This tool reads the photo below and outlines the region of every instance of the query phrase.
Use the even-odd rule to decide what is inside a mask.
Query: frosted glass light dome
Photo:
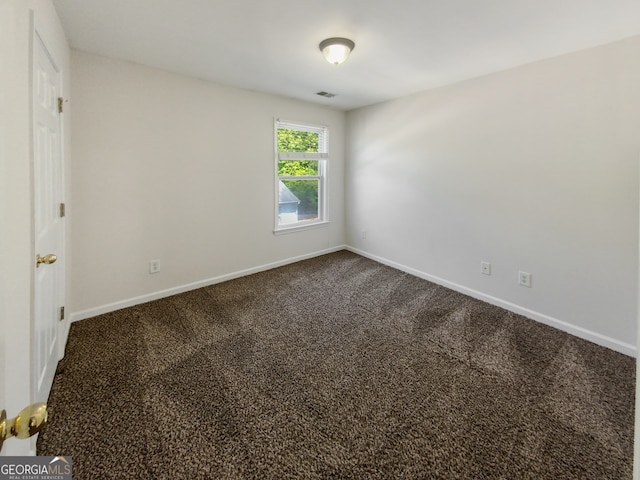
[[[350,53],[355,47],[355,43],[349,39],[343,38],[331,38],[324,40],[320,43],[319,47],[327,61],[333,64],[340,64],[347,60]]]

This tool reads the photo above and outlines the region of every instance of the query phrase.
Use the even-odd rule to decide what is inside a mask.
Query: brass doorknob
[[[48,264],[52,264],[56,262],[57,258],[58,257],[54,254],[49,254],[42,257],[38,254],[36,256],[36,267],[39,267],[41,263]]]
[[[47,405],[44,403],[35,403],[22,410],[15,418],[7,420],[5,410],[0,411],[0,451],[5,440],[13,436],[22,439],[32,436],[41,431],[47,423]]]

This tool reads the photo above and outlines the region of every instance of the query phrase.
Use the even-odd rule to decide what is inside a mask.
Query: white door
[[[58,102],[60,95],[60,75],[40,37],[36,34],[34,40],[33,99],[34,181],[34,219],[35,253],[45,261],[38,265],[34,258],[34,325],[32,338],[33,402],[46,402],[60,355],[59,340],[59,326],[64,299],[63,214],[61,207],[63,200],[63,178],[61,140],[61,121]]]
[[[39,206],[34,204],[34,134],[36,112],[33,99],[38,78],[34,67],[36,61],[41,64],[42,46],[33,34],[33,13],[25,0],[0,0],[0,266],[0,370],[0,409],[6,409],[9,417],[14,417],[23,408],[43,395],[44,390],[36,394],[37,385],[43,386],[47,383],[38,379],[46,377],[36,373],[36,348],[46,337],[35,332],[34,303],[36,270],[35,263],[34,212]],[[35,452],[34,442],[10,439],[4,444],[0,455],[29,455]],[[52,149],[58,153],[50,155],[51,162],[61,161],[59,147],[41,148],[41,152]],[[51,125],[52,130],[59,136],[60,126]],[[47,175],[38,173],[40,184]],[[44,323],[38,319],[38,328],[42,330]],[[49,341],[55,344],[55,330]],[[54,90],[60,80],[53,79]],[[45,216],[38,212],[37,219]],[[42,311],[43,301],[38,300]],[[49,70],[45,66],[43,74]]]

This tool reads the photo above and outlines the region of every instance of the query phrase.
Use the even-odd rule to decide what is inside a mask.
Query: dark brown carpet
[[[73,324],[65,358],[61,363],[50,397],[50,423],[37,442],[39,455],[73,455],[74,479],[631,479],[635,368],[633,359],[345,251],[111,313]]]

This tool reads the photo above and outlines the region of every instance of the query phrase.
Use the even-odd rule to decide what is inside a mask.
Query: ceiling
[[[516,66],[640,34],[640,0],[326,0],[313,2],[306,0],[53,0],[72,48],[130,61],[227,85],[305,100],[347,110],[506,69]],[[321,40],[335,36],[349,37],[357,44],[347,63],[332,66],[324,60],[318,46]],[[316,96],[320,90],[336,94],[334,98]]]

